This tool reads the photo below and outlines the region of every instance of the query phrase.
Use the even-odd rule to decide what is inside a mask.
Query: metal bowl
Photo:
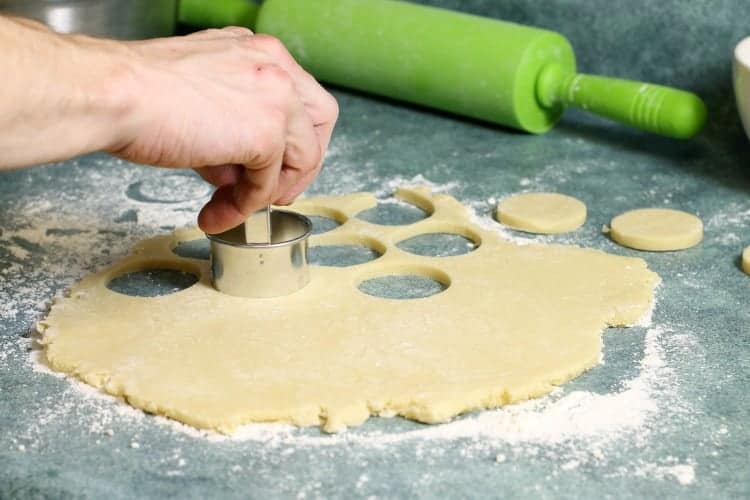
[[[178,13],[178,0],[0,0],[0,12],[35,19],[46,24],[56,31],[64,33],[81,33],[94,36],[132,40],[168,36],[174,34]]]

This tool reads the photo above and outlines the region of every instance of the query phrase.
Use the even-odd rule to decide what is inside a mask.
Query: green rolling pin
[[[566,38],[555,32],[467,14],[395,0],[266,0],[260,7],[243,0],[181,0],[181,19],[189,24],[218,26],[241,23],[280,38],[302,66],[322,81],[443,110],[534,133],[546,132],[557,122],[567,106],[574,106],[647,131],[675,138],[686,139],[698,134],[706,121],[706,108],[701,99],[693,93],[658,85],[577,73],[573,49]]]

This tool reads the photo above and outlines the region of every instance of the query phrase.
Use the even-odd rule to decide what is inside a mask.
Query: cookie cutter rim
[[[211,281],[214,288],[218,291],[233,296],[251,298],[271,298],[289,295],[305,287],[309,282],[308,243],[313,228],[310,219],[299,213],[286,210],[274,210],[271,215],[277,219],[272,225],[272,243],[257,242],[247,243],[225,238],[228,233],[238,230],[239,226],[217,234],[206,234],[211,246],[210,257]],[[286,240],[283,231],[290,231],[294,235]],[[285,239],[273,241],[274,232]]]

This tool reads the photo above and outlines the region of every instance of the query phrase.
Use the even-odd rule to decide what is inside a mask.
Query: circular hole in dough
[[[516,230],[533,233],[544,234],[555,234],[568,232],[578,229],[586,222],[587,210],[585,204],[577,199],[563,194],[542,192],[540,193],[524,193],[507,198],[498,204],[496,215],[498,221]]]
[[[402,272],[372,277],[361,282],[358,286],[359,290],[368,295],[389,299],[416,299],[429,297],[440,293],[446,290],[450,284],[448,277],[439,272],[406,271]]]
[[[125,192],[128,197],[136,201],[148,203],[177,203],[204,198],[211,194],[211,186],[195,174],[187,173],[173,173],[147,178],[129,185]]]
[[[209,260],[210,254],[210,241],[206,238],[201,238],[199,239],[179,242],[177,246],[172,250],[174,254],[182,257],[203,260]]]
[[[112,279],[106,286],[113,291],[124,295],[140,297],[154,297],[168,295],[188,288],[198,282],[198,277],[190,272],[172,269],[148,269],[129,272]]]
[[[316,265],[336,267],[347,267],[365,263],[376,259],[381,256],[384,250],[376,245],[358,243],[356,244],[324,245],[310,247],[308,251],[308,262]]]
[[[750,274],[750,247],[747,247],[744,251],[742,257],[742,269],[748,274]]]
[[[694,215],[682,211],[670,209],[649,208],[629,211],[615,217],[610,223],[610,236],[617,243],[623,246],[639,250],[654,251],[672,251],[690,248],[698,244],[703,239],[703,225],[701,220]]]
[[[405,202],[400,200],[393,199],[384,202],[380,202],[377,206],[359,213],[358,218],[371,223],[383,225],[408,225],[427,218],[429,214],[417,206]]]
[[[335,229],[341,225],[338,221],[333,218],[320,215],[309,215],[305,216],[312,222],[312,234],[322,234],[331,231]]]
[[[456,256],[466,254],[476,249],[479,245],[472,239],[463,235],[452,233],[426,233],[409,238],[402,241],[397,244],[398,248],[410,253],[422,256],[437,257],[443,257]]]

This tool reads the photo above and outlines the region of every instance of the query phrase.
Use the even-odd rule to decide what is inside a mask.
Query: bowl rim
[[[743,38],[735,47],[734,52],[734,58],[735,62],[743,66],[745,69],[750,70],[750,36]]]

